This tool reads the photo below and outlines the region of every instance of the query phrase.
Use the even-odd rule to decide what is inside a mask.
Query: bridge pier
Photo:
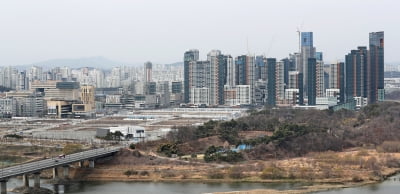
[[[1,186],[0,190],[0,194],[7,194],[7,180],[0,180],[0,188]]]
[[[54,183],[53,188],[55,194],[59,194],[59,184],[55,184]]]
[[[34,188],[39,189],[40,187],[40,172],[37,172],[33,174],[34,176]]]
[[[94,160],[89,160],[89,168],[94,168],[95,165]]]
[[[23,181],[23,186],[25,187],[29,187],[29,179],[28,174],[24,174],[22,175]]]
[[[58,177],[58,169],[59,168],[55,167],[53,169],[53,179],[59,178]]]
[[[63,166],[63,171],[64,169],[63,174],[65,179],[69,177],[69,166]]]

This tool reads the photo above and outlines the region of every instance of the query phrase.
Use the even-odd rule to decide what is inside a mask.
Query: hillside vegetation
[[[341,151],[346,148],[357,147],[370,147],[375,148],[385,142],[395,142],[400,140],[400,103],[390,102],[369,105],[357,112],[356,111],[342,110],[335,112],[328,110],[321,111],[317,110],[300,110],[280,108],[281,109],[266,109],[259,111],[250,111],[249,116],[243,117],[236,120],[226,121],[210,121],[201,126],[183,126],[178,127],[166,137],[168,142],[159,146],[173,148],[173,154],[182,155],[199,154],[210,153],[210,149],[220,153],[223,149],[241,144],[252,145],[251,149],[242,152],[243,156],[236,156],[247,160],[275,158],[275,159],[302,156],[310,152],[337,151]],[[253,133],[255,131],[263,131],[272,133],[272,135],[261,135],[250,138],[239,134]],[[396,143],[386,144],[387,149],[395,149]],[[159,149],[160,152],[165,152],[171,155],[171,150],[165,149]],[[215,137],[220,140],[215,141]],[[208,139],[213,140],[208,143]]]

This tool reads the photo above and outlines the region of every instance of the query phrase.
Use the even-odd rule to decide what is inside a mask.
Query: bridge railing
[[[55,167],[67,165],[72,163],[77,162],[84,160],[89,160],[94,159],[114,153],[119,151],[122,147],[113,147],[109,148],[104,148],[89,150],[68,155],[65,155],[65,157],[55,157],[47,159],[31,162],[0,169],[0,180],[6,179],[14,176],[18,176],[23,174],[30,173],[39,172],[43,170]]]

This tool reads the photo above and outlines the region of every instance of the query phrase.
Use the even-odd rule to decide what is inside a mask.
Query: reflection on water
[[[67,185],[54,185],[46,183],[46,180],[42,180],[41,186],[51,189],[59,193],[82,194],[124,194],[128,193],[137,194],[150,194],[154,193],[173,194],[206,193],[226,191],[234,191],[260,189],[275,189],[279,190],[298,189],[302,186],[307,185],[304,183],[189,183],[185,182],[177,183],[155,182],[101,182],[97,181],[91,182],[77,182]],[[381,183],[352,188],[338,189],[322,192],[318,192],[324,194],[331,194],[335,193],[346,194],[370,194],[375,193],[396,194],[400,193],[400,175],[397,175]],[[8,189],[23,185],[21,179],[11,179],[7,184]],[[32,179],[29,185],[33,185]]]
[[[396,175],[381,183],[366,185],[366,186],[350,188],[340,189],[330,190],[332,191],[321,192],[319,193],[326,194],[332,194],[336,193],[345,194],[374,194],[378,193],[391,194],[396,194],[400,193],[400,175]]]
[[[65,186],[65,193],[94,194],[102,194],[111,193],[116,194],[121,193],[152,193],[175,194],[200,193],[205,193],[221,191],[247,190],[254,189],[262,189],[266,188],[284,190],[290,189],[297,188],[303,185],[298,183],[294,184],[289,183],[273,184],[251,183],[181,183],[147,182],[82,182],[76,184]]]
[[[91,182],[77,182],[67,185],[54,185],[46,183],[46,180],[42,180],[41,186],[50,189],[59,193],[84,194],[124,194],[129,193],[136,194],[141,194],[145,193],[149,194],[153,193],[174,194],[203,193],[207,193],[221,191],[235,191],[257,189],[264,189],[266,188],[271,189],[284,190],[298,188],[305,185],[301,183],[189,183],[185,182],[177,183],[155,182],[97,182],[99,181]],[[10,179],[7,184],[9,190],[22,185],[22,181],[19,179]],[[33,185],[32,179],[30,183],[30,185]]]

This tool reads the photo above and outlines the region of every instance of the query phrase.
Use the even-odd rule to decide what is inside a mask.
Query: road
[[[0,180],[6,180],[10,178],[28,173],[40,172],[42,170],[51,168],[55,167],[68,165],[72,163],[86,160],[93,159],[109,155],[119,151],[121,147],[109,147],[107,148],[103,148],[85,151],[68,155],[65,155],[65,157],[61,157],[55,156],[54,158],[46,159],[34,162],[27,163],[6,168],[0,169]]]

